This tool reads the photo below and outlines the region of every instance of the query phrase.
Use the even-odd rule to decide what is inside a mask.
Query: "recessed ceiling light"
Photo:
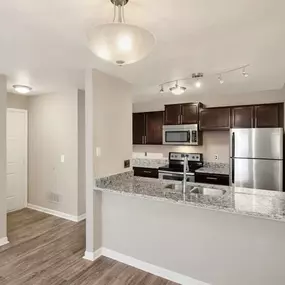
[[[173,95],[181,95],[186,91],[186,87],[180,86],[179,87],[178,82],[176,82],[175,86],[168,89],[172,92]]]
[[[32,89],[31,87],[23,85],[14,85],[12,86],[17,93],[25,94],[29,93]]]

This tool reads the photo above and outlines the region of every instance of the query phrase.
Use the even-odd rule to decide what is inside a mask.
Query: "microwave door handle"
[[[190,144],[192,140],[191,138],[190,131],[188,131],[187,134],[187,140]]]

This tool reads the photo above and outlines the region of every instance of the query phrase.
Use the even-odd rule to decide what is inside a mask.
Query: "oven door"
[[[162,171],[160,169],[159,174],[159,179],[166,180],[172,180],[179,181],[183,181],[183,173],[181,172]],[[187,182],[195,182],[195,177],[194,173],[188,173],[187,172],[186,177]]]

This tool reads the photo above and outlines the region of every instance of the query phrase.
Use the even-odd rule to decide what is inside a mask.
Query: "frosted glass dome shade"
[[[105,60],[113,63],[119,65],[125,65],[133,63],[139,61],[145,57],[150,53],[153,48],[155,43],[155,39],[153,35],[148,31],[142,28],[124,23],[112,23],[98,26],[91,29],[88,34],[89,46],[93,53],[97,56]]]

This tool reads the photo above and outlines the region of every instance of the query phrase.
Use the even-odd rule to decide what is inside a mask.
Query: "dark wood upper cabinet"
[[[190,103],[186,104],[182,104],[181,107],[181,116],[180,123],[183,124],[198,124],[199,118],[199,111],[200,103]]]
[[[166,105],[165,108],[165,115],[164,124],[167,125],[176,125],[180,124],[181,112],[181,105],[179,104],[175,105]]]
[[[283,104],[265,104],[263,105],[259,105],[255,106],[255,127],[258,128],[283,127],[284,121],[283,108]]]
[[[133,113],[133,144],[144,144],[145,138],[145,113]]]
[[[223,107],[219,108],[210,108],[200,109],[200,122],[199,124],[200,130],[229,130],[230,128],[230,108],[226,108]]]
[[[164,112],[162,111],[160,112],[153,112],[145,113],[146,119],[146,139],[145,143],[148,144],[162,144],[162,140],[163,140],[162,136],[163,122],[163,118]]]
[[[235,107],[231,109],[231,127],[234,128],[253,128],[254,126],[254,106],[242,106],[238,107]]]
[[[165,115],[164,124],[167,125],[171,125],[190,124],[198,124],[199,120],[199,110],[202,105],[201,103],[184,103],[186,104],[166,105],[165,108]]]

